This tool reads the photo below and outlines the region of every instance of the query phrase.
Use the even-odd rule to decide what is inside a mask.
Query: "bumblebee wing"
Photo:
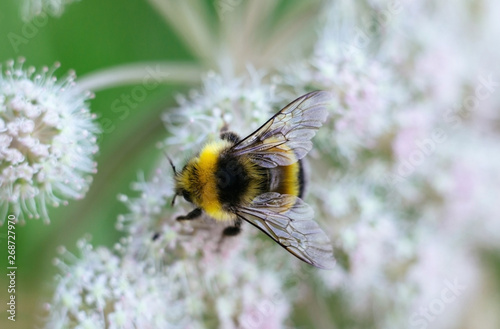
[[[302,158],[309,152],[312,147],[311,139],[325,121],[328,113],[327,108],[332,96],[329,92],[323,91],[314,91],[298,98],[286,106],[253,133],[232,147],[232,151],[236,155],[251,154],[251,158],[253,162],[263,167],[270,168],[278,166],[284,166],[292,164]]]
[[[260,229],[288,251],[303,261],[319,268],[331,269],[335,264],[331,242],[325,233],[312,218],[314,214],[312,209],[303,201],[298,197],[291,195],[286,195],[273,192],[269,192],[256,197],[248,207],[240,207],[237,211],[238,216]]]

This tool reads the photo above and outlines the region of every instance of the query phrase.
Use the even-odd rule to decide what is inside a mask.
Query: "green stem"
[[[195,84],[199,83],[203,70],[198,66],[190,63],[162,62],[144,62],[142,63],[137,63],[117,66],[101,70],[85,75],[77,80],[77,87],[78,91],[85,90],[89,90],[96,92],[104,89],[126,85],[139,84],[172,83]]]

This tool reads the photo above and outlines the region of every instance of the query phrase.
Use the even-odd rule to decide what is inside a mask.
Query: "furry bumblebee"
[[[303,261],[319,268],[332,268],[335,263],[331,244],[329,238],[313,219],[313,209],[302,200],[305,185],[303,165],[301,160],[312,148],[311,139],[327,118],[327,107],[331,99],[330,93],[323,91],[315,91],[299,97],[282,109],[258,129],[244,139],[225,128],[221,129],[220,140],[206,144],[196,157],[192,158],[180,172],[176,172],[174,165],[175,181],[175,193],[172,205],[177,194],[197,207],[186,215],[177,217],[177,220],[191,220],[199,217],[204,212],[217,221],[231,224],[223,230],[223,236],[234,236],[240,232],[243,219],[262,231],[291,253]]]

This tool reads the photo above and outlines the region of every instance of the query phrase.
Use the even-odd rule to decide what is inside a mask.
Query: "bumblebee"
[[[223,236],[233,236],[239,233],[244,220],[262,231],[293,255],[307,263],[320,268],[332,268],[335,263],[332,247],[329,238],[313,219],[314,213],[310,206],[302,200],[305,182],[303,165],[301,160],[312,148],[311,139],[327,118],[327,108],[332,96],[326,91],[315,91],[299,97],[282,109],[253,133],[242,140],[238,135],[223,128],[220,133],[220,140],[210,142],[178,172],[171,162],[175,175],[175,193],[172,205],[176,196],[183,196],[185,200],[197,207],[186,215],[177,217],[177,220],[190,220],[200,217],[204,212],[218,222],[229,224],[223,231]]]

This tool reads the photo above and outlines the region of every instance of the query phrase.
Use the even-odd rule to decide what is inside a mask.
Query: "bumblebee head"
[[[174,205],[177,196],[182,196],[187,202],[194,203],[196,192],[199,189],[198,178],[195,162],[193,159],[186,164],[180,172],[175,171],[175,166],[171,163],[172,167],[174,171],[175,179],[175,193],[172,201],[172,205]]]

